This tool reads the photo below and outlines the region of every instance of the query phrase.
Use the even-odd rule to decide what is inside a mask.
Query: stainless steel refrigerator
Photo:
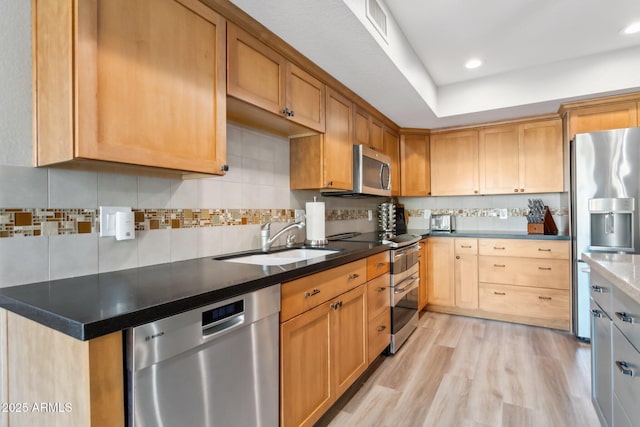
[[[635,253],[640,251],[638,221],[636,213],[640,186],[640,128],[629,128],[584,134],[577,134],[570,144],[571,162],[571,210],[573,313],[574,334],[580,339],[590,339],[589,276],[588,265],[581,260],[581,253],[586,252],[626,252]]]

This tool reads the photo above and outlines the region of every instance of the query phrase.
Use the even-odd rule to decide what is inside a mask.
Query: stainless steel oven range
[[[418,264],[419,246],[420,236],[401,235],[389,242],[391,246],[390,253],[391,266],[390,271],[391,307],[391,340],[389,354],[395,354],[416,328],[418,323],[418,289],[420,280]]]

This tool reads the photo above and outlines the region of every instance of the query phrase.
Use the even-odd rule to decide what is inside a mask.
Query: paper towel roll
[[[306,213],[306,243],[310,245],[324,245],[327,241],[325,237],[325,206],[324,202],[307,202],[305,207]]]

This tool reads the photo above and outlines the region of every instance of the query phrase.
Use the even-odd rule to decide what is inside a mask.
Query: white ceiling
[[[388,41],[383,40],[366,16],[366,0],[231,0],[238,6],[324,69],[402,127],[435,128],[555,112],[562,102],[640,90],[640,33],[624,37],[619,31],[625,26],[640,19],[640,0],[385,0],[378,0],[389,16]],[[463,67],[472,56],[484,60],[484,65],[472,71]]]

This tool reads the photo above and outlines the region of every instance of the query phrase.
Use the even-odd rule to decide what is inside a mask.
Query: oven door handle
[[[407,292],[416,286],[413,286],[415,282],[419,280],[418,276],[413,275],[408,277],[398,284],[394,289],[394,295],[395,295],[401,294]],[[405,286],[406,287],[400,288],[398,286],[408,281],[410,281],[410,283]]]

